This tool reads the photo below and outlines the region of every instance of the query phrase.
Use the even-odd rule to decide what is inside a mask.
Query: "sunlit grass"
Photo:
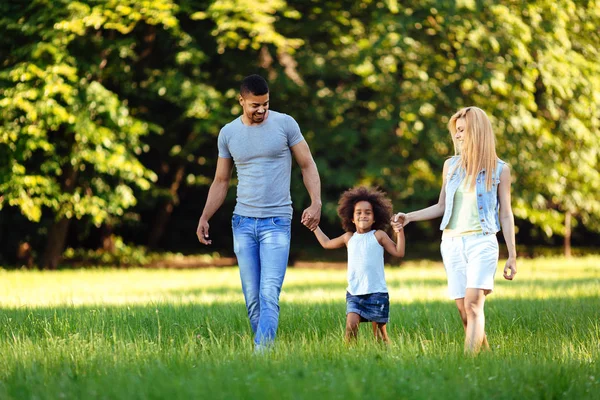
[[[343,342],[346,276],[344,270],[289,269],[281,296],[281,315],[277,346],[265,356],[254,356],[237,269],[167,270],[117,269],[67,270],[52,272],[30,271],[0,271],[0,398],[125,398],[345,398],[381,397],[386,398],[597,398],[600,391],[600,258],[519,260],[517,280],[508,283],[501,276],[503,262],[499,264],[496,289],[486,304],[487,332],[493,351],[472,359],[462,354],[463,333],[453,301],[447,299],[445,277],[441,263],[406,263],[386,270],[391,302],[389,331],[393,344],[386,349],[373,342],[368,324],[362,324],[358,344],[349,348]]]
[[[47,271],[12,271],[0,270],[0,307],[71,306],[102,304],[110,305],[145,304],[150,302],[187,304],[210,304],[214,302],[243,303],[240,280],[237,268],[210,268],[197,270],[159,270],[131,269],[125,270],[107,269]],[[489,300],[514,298],[543,299],[559,295],[563,298],[576,298],[580,296],[600,296],[600,256],[574,259],[546,259],[520,260],[517,279],[510,283],[502,278],[503,261],[499,263],[496,279],[497,289]],[[386,276],[392,302],[415,302],[447,299],[445,274],[441,263],[424,263],[406,262],[399,268],[395,266],[386,269]],[[319,303],[343,299],[346,282],[345,270],[330,270],[297,269],[289,268],[281,296],[282,302],[300,302]]]

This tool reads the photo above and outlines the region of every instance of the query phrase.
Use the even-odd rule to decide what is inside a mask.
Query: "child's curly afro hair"
[[[366,201],[370,203],[373,209],[375,223],[374,221],[373,229],[378,230],[385,230],[389,226],[393,211],[392,202],[386,196],[384,192],[376,188],[370,188],[362,186],[346,190],[339,199],[337,212],[342,221],[342,227],[347,232],[355,232],[356,228],[353,222],[353,217],[355,205],[359,202]]]

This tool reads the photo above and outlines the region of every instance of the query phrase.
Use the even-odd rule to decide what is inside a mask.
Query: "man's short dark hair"
[[[258,75],[254,74],[244,78],[241,84],[240,93],[242,96],[252,92],[253,95],[260,96],[269,93],[268,85],[265,79]]]

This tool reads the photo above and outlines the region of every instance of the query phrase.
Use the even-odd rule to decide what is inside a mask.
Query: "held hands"
[[[204,219],[201,217],[196,231],[198,239],[202,244],[209,245],[213,242],[209,238],[209,226],[208,221]]]
[[[311,204],[311,206],[305,209],[302,215],[301,220],[302,224],[312,231],[314,231],[318,226],[320,221],[321,211],[321,206],[319,205]]]
[[[398,232],[403,229],[404,226],[408,225],[409,221],[407,217],[407,214],[400,212],[392,216],[391,223],[391,225],[394,231]]]
[[[503,273],[504,278],[508,280],[513,280],[517,272],[516,259],[515,257],[509,257],[507,260]]]

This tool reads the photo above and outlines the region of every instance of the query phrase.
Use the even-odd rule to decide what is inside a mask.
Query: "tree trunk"
[[[57,267],[63,252],[70,223],[69,219],[63,216],[52,225],[48,233],[48,237],[45,249],[40,262],[40,267],[43,269],[56,269]],[[63,170],[64,172],[62,186],[63,193],[71,193],[74,191],[76,184],[77,171],[72,165],[68,164]]]
[[[57,267],[63,252],[70,223],[70,220],[66,218],[61,218],[60,220],[55,222],[51,227],[48,233],[48,238],[45,250],[40,263],[40,267],[43,269],[56,269]]]
[[[108,223],[104,223],[100,229],[101,235],[101,242],[102,250],[109,253],[114,253],[116,249],[115,238],[113,232],[113,228],[112,224]]]
[[[565,224],[564,247],[564,256],[568,258],[572,257],[571,256],[571,246],[572,224],[572,216],[571,212],[567,211],[565,214]]]
[[[170,186],[169,190],[170,196],[169,200],[162,204],[159,209],[148,239],[148,248],[155,248],[164,234],[167,225],[175,205],[178,203],[178,198],[177,193],[183,179],[185,171],[185,167],[181,164],[177,169],[173,181]]]

